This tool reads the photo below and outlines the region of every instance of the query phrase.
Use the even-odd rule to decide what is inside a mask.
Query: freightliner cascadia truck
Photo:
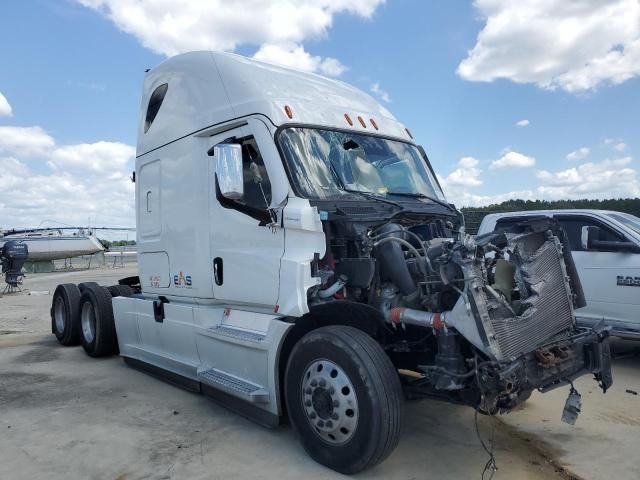
[[[194,52],[171,57],[145,74],[138,131],[135,183],[139,275],[107,288],[94,283],[60,285],[55,292],[51,312],[53,332],[64,346],[80,343],[91,357],[119,353],[128,364],[190,390],[212,395],[229,408],[272,427],[288,419],[306,451],[318,462],[342,473],[356,473],[383,461],[398,444],[404,399],[434,397],[468,405],[485,413],[509,412],[536,390],[543,392],[565,385],[584,374],[592,374],[604,391],[612,384],[607,328],[577,328],[574,310],[584,305],[584,295],[563,230],[550,219],[526,221],[474,238],[465,233],[460,214],[446,199],[425,152],[408,129],[372,97],[345,83],[224,53]]]

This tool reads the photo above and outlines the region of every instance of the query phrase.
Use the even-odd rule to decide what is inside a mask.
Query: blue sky
[[[170,54],[197,48],[218,48],[335,76],[373,94],[404,122],[425,147],[451,201],[459,205],[480,205],[509,198],[599,198],[640,196],[637,161],[640,99],[640,6],[636,0],[581,0],[569,9],[564,1],[510,0],[446,1],[400,0],[308,0],[297,2],[278,0],[258,2],[272,9],[261,12],[251,0],[192,2],[166,2],[110,0],[27,0],[2,3],[0,16],[0,227],[35,225],[45,220],[128,226],[134,224],[133,189],[126,176],[132,170],[139,99],[144,69],[156,65]]]

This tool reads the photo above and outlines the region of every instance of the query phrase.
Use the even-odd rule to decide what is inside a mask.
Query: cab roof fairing
[[[144,82],[138,129],[137,156],[208,127],[253,114],[264,114],[276,126],[291,124],[306,124],[378,134],[401,139],[413,143],[404,126],[384,107],[369,95],[344,82],[227,53],[203,51],[181,54],[170,58],[147,72]],[[150,97],[156,88],[165,83],[169,85],[160,109],[150,128],[144,133],[146,112]],[[289,118],[285,112],[286,104],[292,109],[293,118]],[[353,125],[347,123],[344,114],[350,115]],[[359,123],[359,116],[364,120],[366,128]],[[375,121],[378,130],[372,125],[371,118]]]

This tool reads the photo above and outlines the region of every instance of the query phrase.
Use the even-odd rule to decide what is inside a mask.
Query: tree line
[[[545,200],[524,200],[520,199],[510,200],[497,204],[494,204],[483,207],[463,207],[461,210],[464,216],[467,232],[473,234],[477,233],[480,224],[485,215],[492,213],[539,210],[576,209],[590,209],[609,210],[623,212],[640,217],[640,198],[627,198],[625,199],[612,199],[598,200],[594,199],[564,200],[551,201]]]

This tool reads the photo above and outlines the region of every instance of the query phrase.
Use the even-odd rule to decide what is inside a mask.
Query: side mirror
[[[599,239],[600,235],[600,228],[593,226],[583,226],[581,232],[581,242],[583,250],[591,250],[596,249],[600,251],[617,252],[621,252],[640,253],[640,247],[633,242],[629,241],[604,241]]]
[[[581,245],[583,250],[589,250],[594,248],[594,242],[598,240],[600,235],[600,231],[599,227],[593,226],[583,226],[581,230]]]
[[[222,143],[214,146],[213,152],[215,159],[215,170],[219,188],[222,195],[227,198],[233,200],[240,200],[244,195],[244,182],[242,164],[242,147],[238,144],[230,144]]]

